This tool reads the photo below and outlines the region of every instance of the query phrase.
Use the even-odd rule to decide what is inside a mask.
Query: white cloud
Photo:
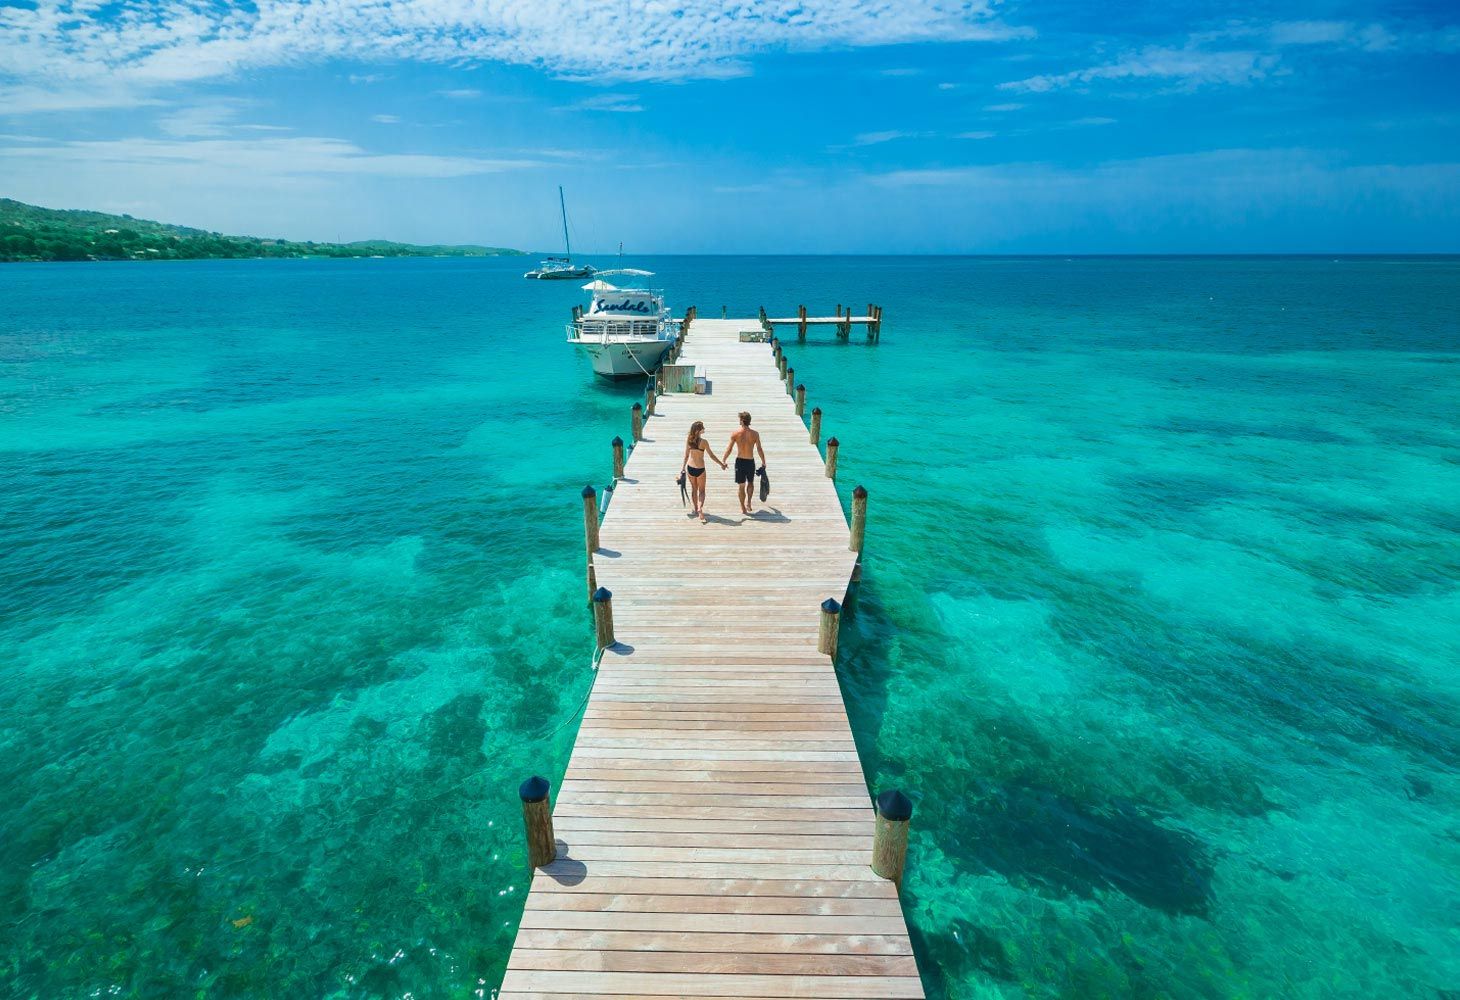
[[[228,134],[232,127],[232,121],[238,114],[240,102],[221,101],[212,103],[183,108],[167,113],[157,119],[157,125],[164,134],[178,138],[220,137]]]
[[[377,114],[371,116],[371,121],[376,123],[385,124],[396,124],[402,122],[399,116],[387,114]]]
[[[760,52],[1014,38],[1029,35],[996,19],[992,0],[807,0],[793,6],[770,0],[675,5],[655,3],[642,4],[626,22],[622,0],[563,0],[543,5],[484,0],[264,0],[238,5],[162,0],[142,6],[104,4],[96,0],[44,0],[33,7],[0,6],[0,79],[38,91],[8,110],[41,110],[50,94],[49,108],[125,106],[168,84],[226,77],[254,69],[326,60],[380,61],[411,60],[456,65],[488,61],[537,66],[566,79],[657,80],[744,74],[746,59]],[[376,74],[352,75],[353,82],[374,82]],[[446,96],[477,96],[458,90]]]
[[[638,102],[638,94],[606,93],[592,96],[562,107],[560,110],[620,113],[635,113],[644,111],[644,107]]]
[[[871,146],[902,139],[923,137],[927,133],[901,130],[884,130],[861,133],[855,136],[852,144],[856,146]]]
[[[1086,127],[1101,126],[1115,124],[1118,119],[1102,116],[1089,116],[1071,120],[1068,125],[1075,127]]]
[[[1191,45],[1180,48],[1150,46],[1122,57],[1114,62],[1060,74],[1044,74],[1002,84],[1001,89],[1038,93],[1105,80],[1138,79],[1152,78],[1178,81],[1183,86],[1190,88],[1213,84],[1246,84],[1260,80],[1274,72],[1279,62],[1277,55],[1256,51],[1206,51]]]
[[[479,90],[474,88],[458,88],[454,89],[446,89],[437,91],[437,95],[456,100],[473,100],[481,97],[483,93]]]
[[[957,88],[958,84],[950,82],[943,82],[938,84],[938,90],[950,91]]]
[[[1172,81],[1187,90],[1210,85],[1247,85],[1289,72],[1283,61],[1285,50],[1322,48],[1356,50],[1372,53],[1399,51],[1432,52],[1460,51],[1460,28],[1414,29],[1334,20],[1296,20],[1267,23],[1233,22],[1215,30],[1192,33],[1181,46],[1154,45],[1125,53],[1113,61],[1064,73],[1043,74],[1001,84],[1001,89],[1037,93],[1091,84],[1097,81],[1151,79]]]
[[[987,105],[982,109],[987,112],[1001,113],[1017,111],[1027,107],[1025,103],[1006,103]]]
[[[487,174],[541,165],[535,159],[497,159],[419,154],[374,154],[346,140],[322,137],[265,137],[246,140],[213,138],[162,140],[144,138],[61,141],[0,147],[0,154],[16,169],[25,164],[47,170],[63,170],[82,166],[143,171],[176,170],[247,175],[255,179],[267,177],[282,178],[316,175],[367,175],[387,177],[448,178]]]
[[[985,140],[996,137],[997,133],[992,131],[968,131],[957,134],[956,138],[971,140]]]

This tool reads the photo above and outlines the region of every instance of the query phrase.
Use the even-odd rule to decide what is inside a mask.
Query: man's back
[[[731,436],[735,443],[737,458],[752,459],[755,453],[755,448],[759,441],[758,431],[743,426],[733,431]]]

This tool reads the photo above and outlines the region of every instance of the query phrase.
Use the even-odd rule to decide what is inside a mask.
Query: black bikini
[[[686,466],[686,469],[689,475],[696,478],[704,474],[705,470],[702,466],[698,468],[690,466]]]

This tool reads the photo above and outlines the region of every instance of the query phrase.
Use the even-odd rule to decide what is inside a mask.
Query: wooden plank
[[[909,940],[899,935],[849,935],[710,932],[652,932],[556,930],[524,929],[517,937],[518,947],[536,950],[707,952],[731,952],[743,954],[832,954],[847,952],[858,954],[907,955],[912,954]]]
[[[688,973],[647,976],[641,973],[600,973],[509,969],[500,996],[510,997],[516,994],[584,993],[591,996],[700,997],[838,998],[842,1000],[915,1000],[923,995],[918,977],[730,975]]]

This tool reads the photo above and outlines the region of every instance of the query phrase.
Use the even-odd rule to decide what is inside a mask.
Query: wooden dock
[[[557,858],[535,872],[500,997],[597,997],[916,998],[924,996],[895,884],[873,872],[874,813],[831,659],[817,648],[823,601],[843,599],[858,560],[832,479],[766,342],[746,341],[743,331],[761,332],[760,318],[693,321],[678,361],[704,371],[709,392],[660,394],[603,517],[592,562],[597,584],[610,591],[615,644],[605,651],[564,780],[551,806]],[[722,454],[740,410],[748,410],[764,440],[772,493],[753,518],[740,514],[732,473],[709,467],[706,525],[690,517],[676,484],[689,425],[704,420],[708,439]]]
[[[834,326],[839,339],[849,339],[852,325],[865,326],[869,342],[880,342],[882,307],[869,303],[865,314],[853,315],[851,306],[836,305],[835,316],[810,316],[805,305],[799,306],[797,315],[790,317],[770,317],[763,306],[759,309],[759,321],[763,329],[770,335],[774,335],[778,326],[796,326],[799,340],[805,340],[809,326]]]

